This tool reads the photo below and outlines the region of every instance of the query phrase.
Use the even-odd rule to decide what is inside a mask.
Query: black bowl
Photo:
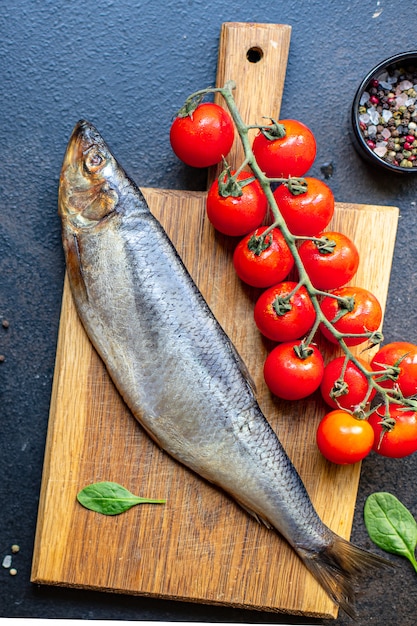
[[[375,165],[387,171],[403,174],[417,174],[417,158],[413,161],[416,165],[409,167],[402,166],[389,160],[391,151],[387,150],[387,155],[379,155],[374,152],[375,146],[368,145],[367,141],[373,141],[373,139],[364,135],[364,131],[370,126],[363,127],[365,123],[360,118],[360,107],[363,94],[373,88],[377,89],[379,93],[388,93],[388,83],[380,78],[393,81],[400,70],[411,71],[414,76],[413,85],[417,85],[417,51],[409,51],[391,57],[381,62],[369,72],[362,81],[354,97],[351,112],[351,119],[353,142],[360,155],[369,163]],[[406,133],[405,124],[400,124],[401,133]],[[410,120],[417,125],[417,114]],[[375,97],[379,99],[379,105],[375,103],[374,108],[381,105],[381,100],[375,93]],[[379,86],[373,85],[373,81],[380,79]],[[395,102],[389,106],[388,111],[395,107]],[[415,101],[415,109],[417,112],[417,95]],[[414,134],[417,141],[417,127]],[[384,124],[389,129],[387,119]]]

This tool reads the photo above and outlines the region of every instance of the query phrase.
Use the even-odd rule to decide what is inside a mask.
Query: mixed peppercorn
[[[368,147],[379,157],[390,164],[405,168],[412,168],[417,167],[417,67],[413,66],[389,69],[382,71],[369,82],[359,101],[358,117],[360,130]]]

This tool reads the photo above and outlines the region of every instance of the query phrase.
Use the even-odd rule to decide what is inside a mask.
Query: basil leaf
[[[87,509],[106,515],[117,515],[127,510],[136,505],[145,503],[164,504],[166,500],[159,500],[144,498],[135,495],[125,488],[117,483],[108,481],[104,481],[89,485],[82,489],[77,495],[78,502]]]
[[[417,562],[414,554],[417,543],[417,522],[409,511],[396,497],[389,493],[385,492],[378,492],[370,495],[365,502],[364,513],[364,520],[369,535],[372,541],[379,547],[388,552],[406,557],[412,564],[417,573]]]

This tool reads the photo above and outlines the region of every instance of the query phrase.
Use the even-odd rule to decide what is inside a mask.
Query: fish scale
[[[59,204],[68,275],[77,311],[89,337],[103,360],[115,385],[133,414],[152,438],[173,457],[225,491],[250,513],[283,535],[332,599],[351,615],[355,577],[369,567],[385,565],[387,561],[354,546],[331,531],[319,518],[299,476],[257,403],[247,371],[233,346],[213,315],[158,221],[151,214],[139,189],[127,176],[96,129],[86,121],[79,121],[71,135],[60,177]]]

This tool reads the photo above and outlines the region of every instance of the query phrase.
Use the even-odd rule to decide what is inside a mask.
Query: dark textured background
[[[294,0],[210,0],[120,1],[2,0],[0,16],[0,318],[9,320],[9,329],[0,328],[0,353],[6,357],[0,368],[0,560],[15,542],[22,548],[14,559],[17,576],[0,567],[0,615],[7,617],[63,617],[89,619],[103,618],[268,623],[290,622],[287,617],[252,612],[72,590],[35,587],[29,581],[64,274],[64,265],[56,207],[58,177],[66,142],[76,121],[83,116],[96,124],[123,165],[139,185],[183,189],[204,189],[205,176],[182,165],[171,152],[167,134],[173,114],[191,91],[214,84],[220,26],[225,21],[285,23],[293,28],[281,117],[297,117],[312,127],[318,142],[318,156],[310,174],[323,179],[322,166],[331,162],[335,170],[328,181],[338,201],[397,205],[401,213],[385,326],[385,339],[417,341],[415,246],[417,179],[391,177],[366,167],[352,148],[348,134],[349,106],[362,76],[385,57],[417,47],[415,0],[298,1]],[[393,556],[400,569],[365,583],[358,601],[359,624],[414,624],[417,605],[417,578],[409,563]],[[354,541],[371,548],[362,520],[364,499],[373,491],[388,490],[400,498],[417,517],[417,457],[397,462],[372,456],[364,462],[353,530]],[[332,624],[349,624],[343,615]],[[370,232],[369,245],[379,245]]]

